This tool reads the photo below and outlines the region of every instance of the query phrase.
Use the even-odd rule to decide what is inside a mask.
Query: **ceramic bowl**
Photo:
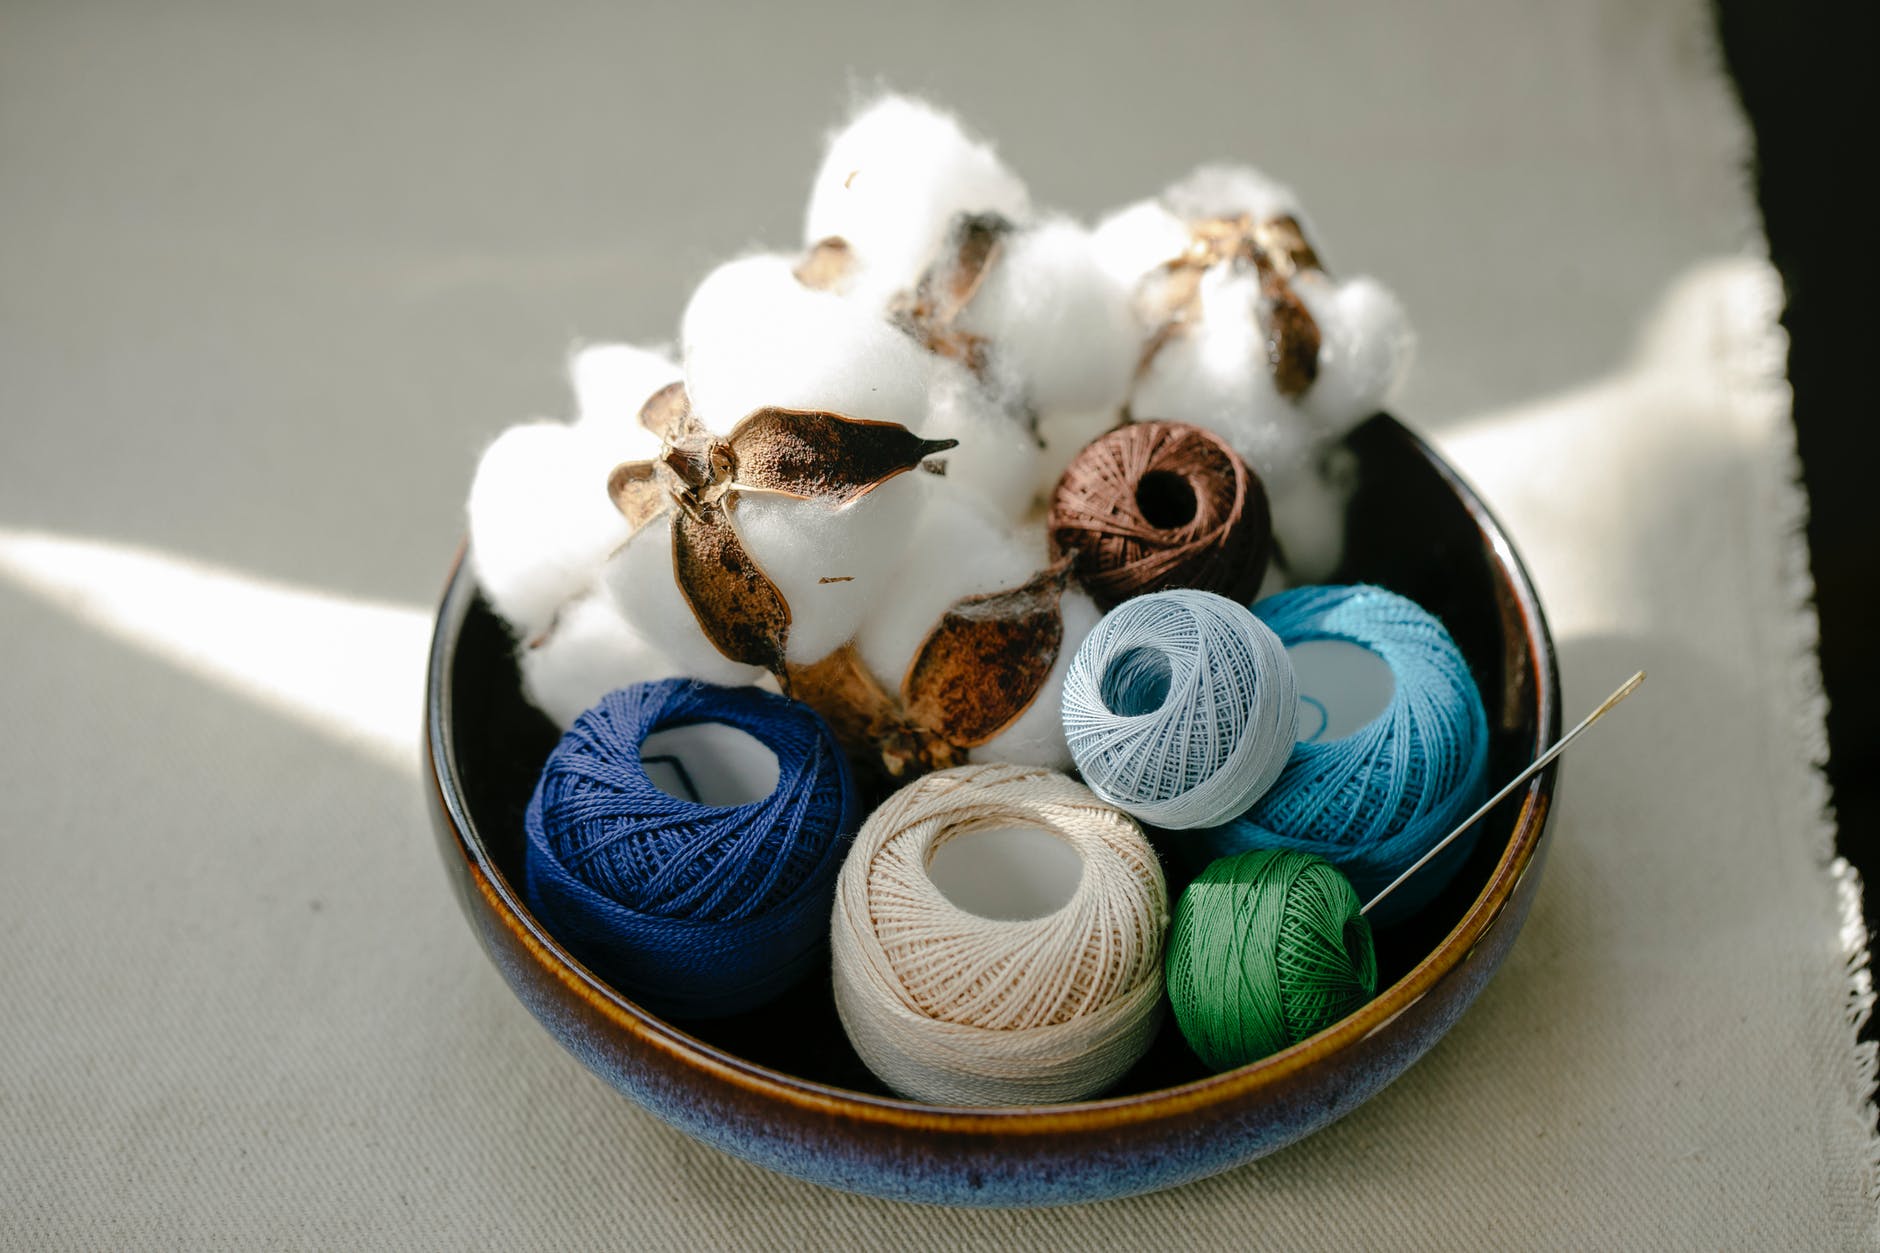
[[[1397,1078],[1457,1020],[1501,963],[1525,918],[1539,879],[1556,766],[1491,813],[1470,858],[1450,885],[1411,922],[1379,932],[1379,995],[1357,1012],[1288,1050],[1223,1075],[1206,1074],[1170,1024],[1139,1064],[1105,1098],[1054,1107],[983,1109],[936,1107],[894,1098],[862,1067],[837,1022],[825,973],[758,1012],[715,1022],[675,1024],[649,1013],[590,973],[525,909],[519,892],[523,808],[557,732],[523,700],[507,632],[482,599],[460,556],[441,605],[430,659],[425,730],[428,781],[439,851],[469,925],[510,987],[549,1032],[596,1073],[661,1118],[723,1151],[820,1184],[897,1199],[957,1205],[1040,1206],[1096,1200],[1172,1187],[1256,1159],[1335,1121]],[[1540,604],[1512,544],[1485,506],[1431,448],[1393,419],[1379,415],[1350,436],[1359,471],[1339,581],[1372,581],[1412,597],[1445,621],[1479,681],[1492,730],[1490,780],[1508,779],[1560,734],[1557,665]]]

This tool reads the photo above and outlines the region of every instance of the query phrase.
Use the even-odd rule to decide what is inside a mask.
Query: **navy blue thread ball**
[[[716,1017],[749,1010],[775,997],[816,965],[826,951],[835,877],[861,817],[850,769],[827,724],[809,706],[763,690],[672,679],[617,689],[580,716],[549,755],[525,815],[524,895],[529,906],[552,934],[594,972],[655,1013],[675,1017]],[[715,722],[746,732],[772,750],[778,761],[778,785],[767,798],[739,806],[709,806],[671,796],[649,780],[641,759],[641,744],[656,729]]]
[[[1364,901],[1383,889],[1472,811],[1484,799],[1489,735],[1484,704],[1468,665],[1440,620],[1401,595],[1370,585],[1307,586],[1268,597],[1252,607],[1288,648],[1313,640],[1343,641],[1371,650],[1388,663],[1395,687],[1386,709],[1364,727],[1338,740],[1297,742],[1279,779],[1247,812],[1217,827],[1194,831],[1189,851],[1199,863],[1256,849],[1294,850],[1323,857],[1344,872]],[[1458,870],[1476,841],[1474,831],[1450,846],[1383,902],[1370,918],[1378,926],[1404,920],[1426,905]]]

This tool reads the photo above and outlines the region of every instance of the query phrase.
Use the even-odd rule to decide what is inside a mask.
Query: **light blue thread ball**
[[[1086,785],[1104,801],[1160,828],[1213,826],[1247,809],[1281,774],[1294,743],[1297,701],[1293,668],[1277,635],[1242,605],[1210,592],[1176,589],[1133,598],[1106,613],[1078,650],[1064,678],[1062,709],[1068,744]]]
[[[1439,620],[1407,598],[1375,586],[1310,586],[1274,595],[1252,608],[1288,647],[1316,640],[1341,641],[1371,650],[1389,666],[1396,687],[1384,712],[1343,739],[1298,742],[1278,781],[1246,812],[1223,825],[1192,833],[1182,843],[1197,864],[1255,849],[1289,849],[1315,854],[1339,866],[1365,901],[1384,888],[1478,806],[1484,797],[1489,735],[1481,695],[1464,658]],[[1465,861],[1475,838],[1472,833],[1458,840],[1380,904],[1370,920],[1382,926],[1406,918],[1427,904]]]
[[[823,960],[836,875],[861,818],[847,761],[827,724],[805,704],[753,687],[722,687],[679,678],[617,689],[579,717],[548,758],[525,815],[524,895],[531,910],[577,958],[622,991],[662,1015],[696,1019],[742,1012],[776,996]],[[647,776],[640,746],[656,729],[717,722],[744,731],[768,747],[778,760],[778,782],[771,794],[747,805],[713,806],[668,795]]]

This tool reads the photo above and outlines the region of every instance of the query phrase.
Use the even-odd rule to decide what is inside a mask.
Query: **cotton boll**
[[[823,503],[749,492],[739,497],[733,519],[747,551],[783,594],[793,613],[785,655],[791,663],[815,663],[850,638],[906,557],[910,532],[921,508],[920,494],[910,473],[886,481],[864,496],[837,510]]]
[[[1100,266],[1092,236],[1076,223],[1059,219],[1009,235],[995,264],[959,319],[960,328],[989,340],[991,371],[1002,391],[1025,400],[1035,411],[1118,409],[1125,400],[1143,339],[1131,307],[1132,285],[1115,280]]]
[[[1231,218],[1249,214],[1256,222],[1282,216],[1292,216],[1304,225],[1302,210],[1292,189],[1251,167],[1226,164],[1208,164],[1198,168],[1163,192],[1162,202],[1173,215],[1189,223],[1216,218]]]
[[[1172,336],[1157,353],[1136,388],[1130,407],[1137,420],[1162,419],[1191,423],[1221,435],[1260,474],[1270,490],[1303,472],[1310,464],[1316,440],[1312,422],[1276,389],[1267,361],[1265,336],[1257,317],[1259,285],[1256,275],[1214,270],[1203,277],[1201,319]]]
[[[626,539],[629,528],[607,494],[607,477],[615,463],[601,443],[559,422],[538,422],[510,427],[484,452],[470,490],[467,505],[472,569],[490,602],[521,638],[529,639],[546,629],[564,603],[586,590],[606,555]]]
[[[1037,441],[1040,445],[1037,464],[1036,491],[1038,499],[1048,503],[1062,474],[1079,452],[1093,440],[1117,425],[1120,420],[1119,410],[1107,409],[1093,412],[1041,414],[1037,424]]]
[[[674,578],[669,515],[661,515],[646,525],[607,561],[601,573],[601,588],[632,632],[670,660],[674,674],[724,685],[741,685],[753,682],[761,670],[726,658],[701,631],[695,615]]]
[[[1144,200],[1113,213],[1100,222],[1092,236],[1092,246],[1098,263],[1114,281],[1131,289],[1150,271],[1182,255],[1190,245],[1192,237],[1189,225],[1157,200]]]
[[[1029,215],[1029,196],[1023,184],[1001,163],[991,146],[968,138],[954,117],[906,96],[887,95],[871,104],[832,137],[811,188],[804,242],[811,245],[832,235],[847,240],[861,273],[856,280],[880,297],[912,288],[935,256],[958,213],[995,213],[1017,222]]]
[[[1067,589],[1060,602],[1064,633],[1055,662],[1031,705],[999,735],[969,752],[972,761],[1000,761],[1070,770],[1074,767],[1063,727],[1061,703],[1064,676],[1075,653],[1102,616],[1093,601],[1081,591]]]
[[[724,435],[751,411],[764,406],[826,410],[857,418],[896,422],[924,435],[929,354],[880,315],[849,299],[803,287],[795,278],[789,258],[759,254],[722,265],[702,282],[685,310],[682,326],[685,379],[693,412],[710,429]]]
[[[566,606],[540,645],[520,647],[518,657],[525,693],[531,702],[564,729],[609,692],[623,686],[679,675],[674,663],[627,624],[606,592],[595,590]]]
[[[1321,336],[1318,377],[1301,399],[1301,406],[1317,418],[1327,434],[1338,435],[1387,405],[1407,375],[1414,352],[1414,334],[1399,300],[1374,278],[1362,277],[1336,283],[1315,272],[1307,272],[1294,279],[1294,289],[1319,325]]]
[[[935,456],[943,464],[946,481],[976,493],[988,509],[1007,521],[1022,517],[1031,508],[1036,490],[1040,450],[1035,436],[994,401],[966,369],[949,360],[934,359],[930,414],[917,433],[929,439],[957,439],[958,445]]]
[[[929,479],[922,484],[920,512],[906,543],[906,553],[869,608],[855,641],[864,662],[890,692],[897,692],[917,648],[949,607],[964,597],[1007,590],[1024,585],[1046,564],[1043,531],[1035,527],[1017,531],[984,509],[976,498],[949,479]]]
[[[577,403],[576,427],[605,439],[617,439],[621,450],[619,460],[649,460],[658,453],[659,440],[639,424],[639,413],[650,396],[683,376],[681,370],[663,352],[619,343],[585,346],[572,354],[569,364],[570,380]]]
[[[1295,585],[1325,582],[1333,573],[1343,555],[1345,510],[1351,493],[1350,483],[1309,470],[1268,491],[1275,542],[1288,579]]]

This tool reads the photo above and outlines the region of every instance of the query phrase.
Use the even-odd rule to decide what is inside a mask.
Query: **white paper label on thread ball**
[[[1082,858],[1073,847],[1044,830],[1023,827],[991,827],[952,835],[934,849],[928,862],[928,877],[947,899],[965,912],[991,920],[1016,921],[1046,917],[1060,910],[1075,894],[1083,874]]]
[[[1306,743],[1339,740],[1363,728],[1387,709],[1395,692],[1395,678],[1384,659],[1365,647],[1343,640],[1308,640],[1286,649],[1295,670],[1298,695],[1298,742]]]
[[[777,789],[780,773],[777,757],[771,749],[749,733],[721,723],[703,722],[661,729],[647,736],[641,747],[641,761],[649,780],[668,796],[709,806],[729,807],[762,802]]]

